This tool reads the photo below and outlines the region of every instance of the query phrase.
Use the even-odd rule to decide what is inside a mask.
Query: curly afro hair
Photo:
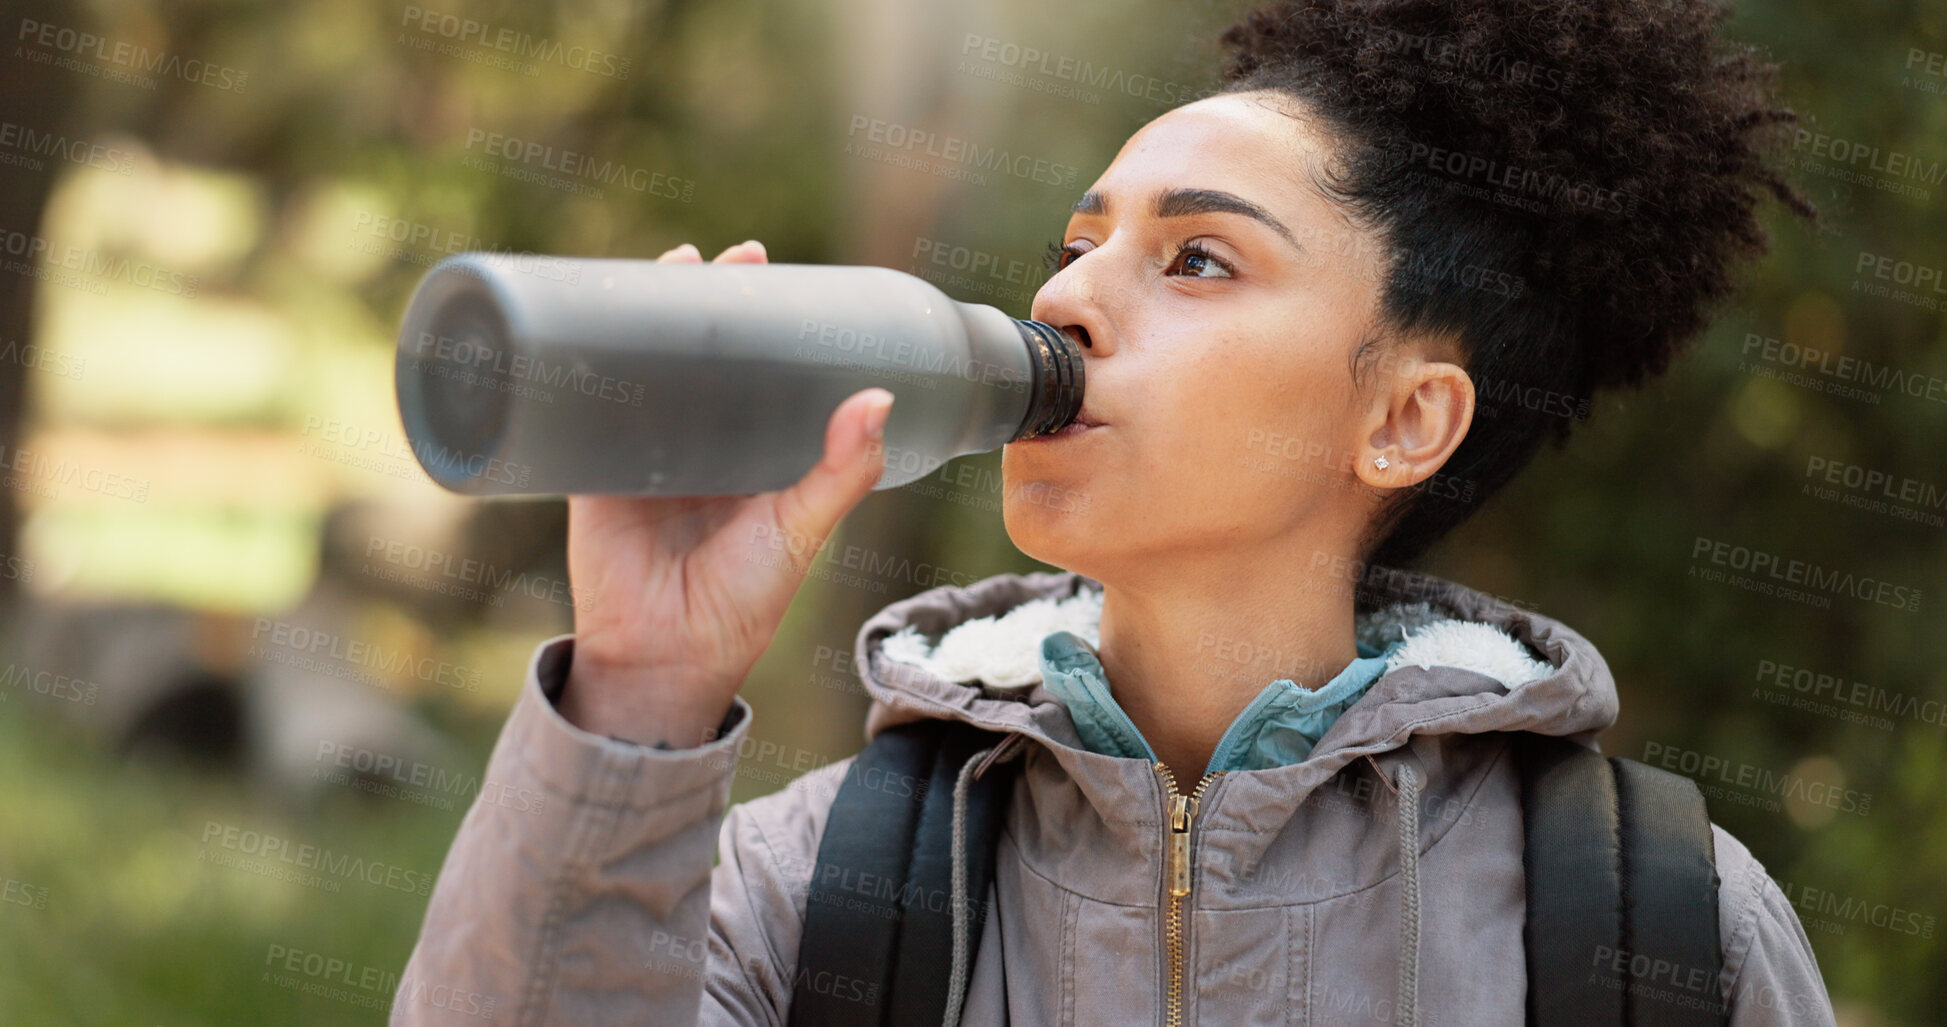
[[[1407,567],[1524,467],[1548,438],[1559,448],[1598,388],[1634,387],[1664,372],[1734,288],[1733,264],[1769,248],[1754,210],[1765,192],[1808,219],[1818,216],[1809,201],[1766,162],[1796,118],[1767,95],[1776,66],[1717,35],[1729,7],[1700,0],[1286,0],[1254,9],[1225,31],[1221,93],[1271,90],[1296,99],[1334,136],[1335,158],[1316,175],[1319,186],[1380,240],[1389,260],[1379,291],[1382,333],[1456,339],[1476,389],[1476,419],[1440,475],[1448,485],[1395,491],[1374,518],[1360,559],[1378,566]],[[1353,359],[1355,380],[1363,382],[1379,339],[1371,338]]]

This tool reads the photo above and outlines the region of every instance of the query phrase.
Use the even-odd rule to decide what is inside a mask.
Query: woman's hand
[[[748,496],[654,497],[583,495],[569,496],[568,561],[576,604],[574,660],[558,707],[563,716],[585,730],[646,744],[688,748],[710,740],[754,663],[768,646],[818,551],[841,517],[869,493],[883,471],[882,429],[893,395],[880,387],[856,392],[837,407],[827,424],[823,459],[791,488]],[[767,258],[763,245],[751,240],[725,250],[715,262],[764,263]],[[660,256],[664,262],[701,262],[700,252],[687,243]]]

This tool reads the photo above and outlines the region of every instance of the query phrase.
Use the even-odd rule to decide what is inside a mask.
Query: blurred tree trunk
[[[29,275],[0,274],[0,347],[12,346],[13,359],[0,360],[0,453],[11,459],[22,438],[29,365],[24,357],[28,345],[36,342],[34,303],[38,281]],[[73,128],[79,77],[24,60],[0,61],[0,121],[39,133],[69,134]],[[39,158],[45,166],[39,170],[13,165],[0,165],[0,231],[38,236],[48,199],[63,162],[50,156]],[[15,490],[0,488],[0,553],[9,556],[19,553],[20,508]],[[35,19],[75,25],[77,12],[68,0],[38,0],[32,7]],[[0,575],[0,609],[11,607],[19,584],[8,575]],[[12,12],[28,6],[7,4],[2,9]],[[6,17],[3,23],[17,26],[20,18]]]

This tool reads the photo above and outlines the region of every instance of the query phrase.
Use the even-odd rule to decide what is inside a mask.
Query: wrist
[[[655,748],[676,749],[693,748],[715,740],[734,703],[734,690],[715,682],[701,682],[676,675],[667,667],[609,665],[576,657],[571,665],[556,704],[557,711],[574,726],[588,732]]]

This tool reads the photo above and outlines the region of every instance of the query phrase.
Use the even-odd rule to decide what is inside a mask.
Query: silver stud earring
[[[1382,454],[1381,456],[1376,457],[1374,463],[1380,469],[1385,469],[1390,465]]]

